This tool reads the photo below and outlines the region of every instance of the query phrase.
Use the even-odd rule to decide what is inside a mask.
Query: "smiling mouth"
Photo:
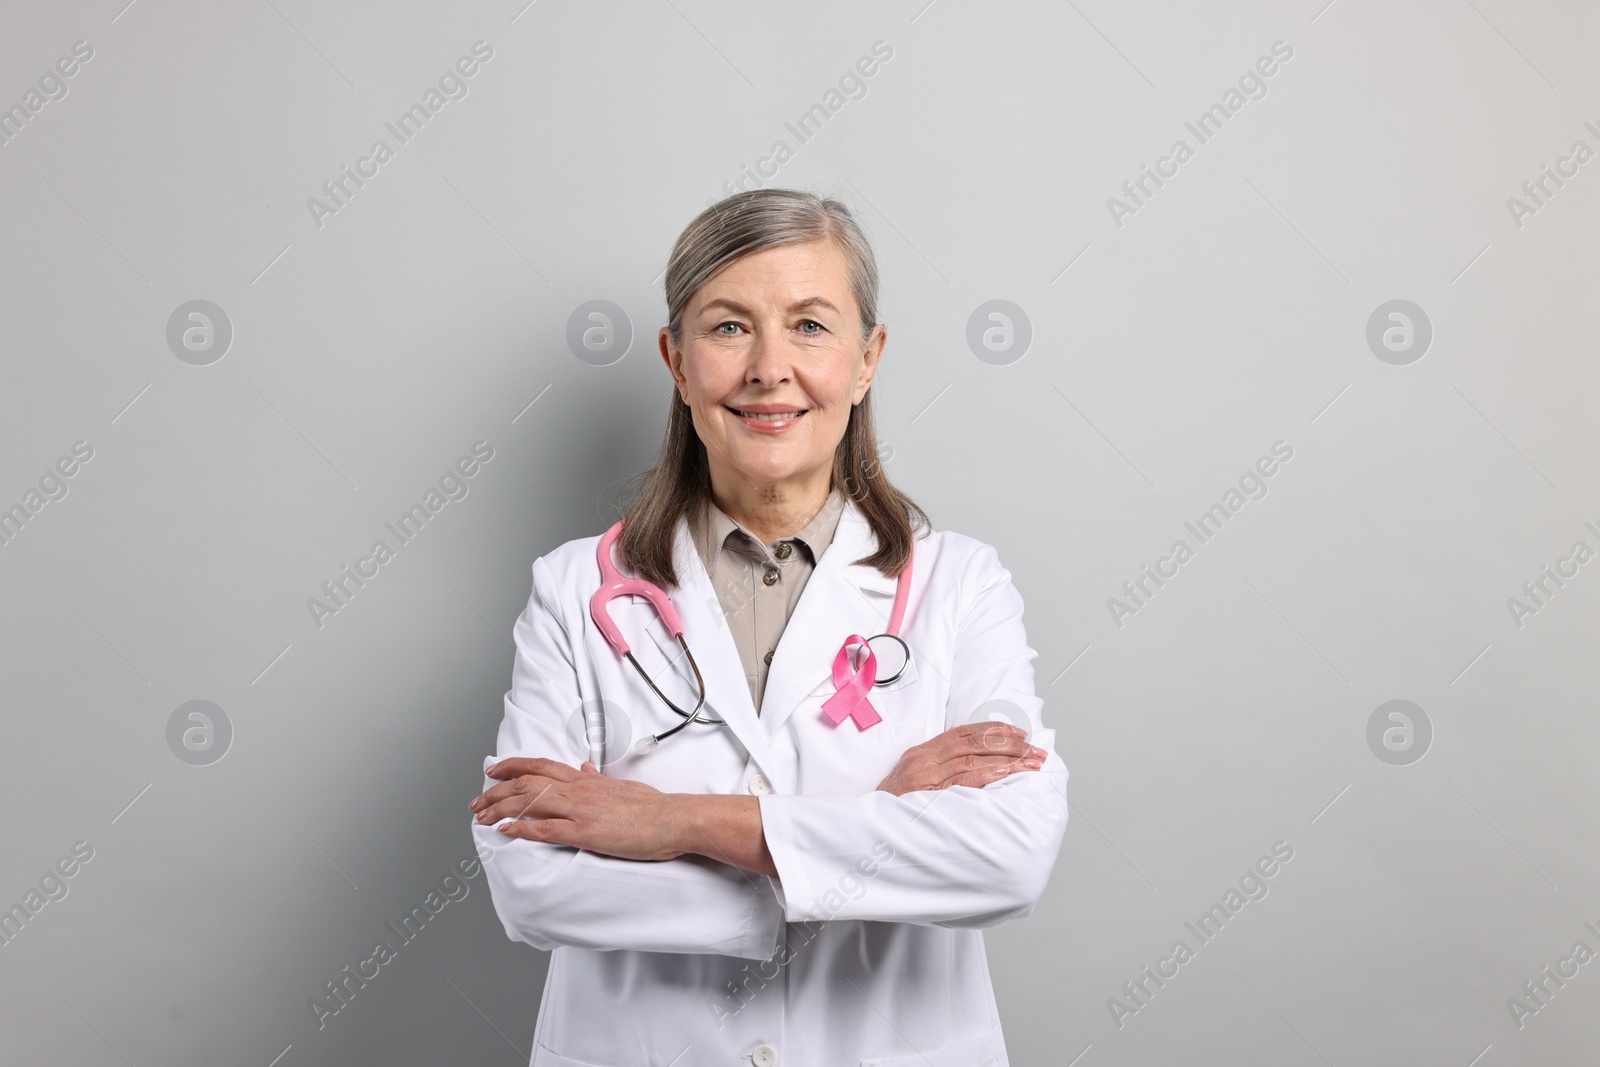
[[[804,415],[808,409],[799,409],[783,412],[752,412],[723,405],[730,411],[741,417],[765,421],[780,421],[794,419]]]

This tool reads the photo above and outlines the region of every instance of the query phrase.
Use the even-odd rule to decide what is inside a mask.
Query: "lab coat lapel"
[[[830,545],[824,550],[807,582],[780,639],[772,661],[763,696],[760,719],[768,737],[774,737],[798,706],[826,681],[831,696],[832,664],[847,637],[855,633],[867,639],[886,630],[897,583],[873,567],[852,562],[877,550],[876,536],[855,503],[847,499]],[[730,638],[727,650],[736,663],[739,658]],[[856,730],[854,723],[848,720],[839,729]]]
[[[680,519],[675,536],[674,563],[680,586],[670,596],[685,629],[685,638],[706,685],[706,715],[724,720],[756,763],[770,772],[768,733],[761,728],[751,697],[744,668],[717,595],[693,541],[686,519]],[[683,657],[677,642],[663,636],[655,642],[675,665]],[[683,663],[680,671],[693,687],[693,672]],[[707,726],[691,725],[683,733],[706,732]]]

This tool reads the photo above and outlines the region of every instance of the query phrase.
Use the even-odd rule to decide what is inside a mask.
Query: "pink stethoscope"
[[[599,540],[597,551],[602,583],[590,600],[591,617],[613,649],[630,662],[656,695],[684,721],[659,734],[650,735],[639,742],[636,751],[647,751],[692,723],[723,725],[726,721],[700,715],[707,695],[704,680],[684,637],[684,628],[667,594],[658,586],[643,579],[620,576],[612,561],[612,548],[626,520],[612,525]],[[882,720],[867,698],[873,685],[887,685],[898,679],[910,661],[909,648],[899,634],[910,588],[912,562],[910,558],[898,577],[894,603],[886,632],[869,639],[856,634],[849,635],[833,661],[832,676],[836,691],[823,705],[823,711],[836,727],[850,717],[862,731]],[[633,655],[628,643],[610,616],[607,605],[613,598],[630,595],[643,597],[653,605],[659,618],[679,643],[694,672],[700,696],[692,712],[681,709],[661,691]],[[877,660],[869,641],[887,636],[900,645],[906,657],[896,674],[881,680],[876,677]],[[851,667],[852,649],[865,648],[865,660],[857,667]]]

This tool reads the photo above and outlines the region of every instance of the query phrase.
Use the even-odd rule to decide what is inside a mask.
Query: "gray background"
[[[1519,627],[1506,602],[1579,540],[1600,548],[1593,322],[1600,160],[1590,161],[1519,227],[1505,202],[1600,124],[1594,8],[1575,2],[1040,3],[716,4],[173,2],[9,5],[0,46],[0,106],[16,102],[81,39],[95,54],[0,152],[4,391],[0,399],[0,507],[18,503],[78,440],[94,455],[0,552],[4,695],[0,904],[17,902],[81,839],[95,854],[0,952],[0,1022],[9,1062],[47,1064],[525,1063],[547,956],[504,939],[481,877],[321,1030],[307,1004],[472,851],[466,805],[494,739],[532,559],[609,523],[615,486],[652,461],[670,385],[653,347],[667,252],[682,226],[781,138],[795,153],[767,182],[843,196],[878,249],[889,343],[875,390],[891,475],[945,526],[995,544],[1024,596],[1040,694],[1071,774],[1071,820],[1053,881],[1034,915],[986,935],[1013,1064],[1573,1064],[1600,1042],[1600,962],[1589,962],[1519,1027],[1506,1002],[1600,925],[1594,659],[1600,562],[1589,562]],[[306,603],[480,439],[495,457],[320,630]],[[1132,617],[1113,622],[1111,599],[1281,439],[1294,457]],[[1279,840],[1295,855],[1145,1006],[1118,1025],[1108,1004]],[[637,334],[621,359],[596,367],[567,346],[568,317],[589,300],[614,301]],[[168,348],[168,318],[195,298],[223,308],[234,336],[220,361],[192,366]],[[1396,298],[1423,308],[1434,336],[1422,358],[1395,366],[1367,346],[1368,317]],[[221,707],[234,733],[224,758],[196,767],[168,745],[174,709],[197,698]],[[494,57],[403,147],[384,129],[480,39]],[[1208,144],[1184,130],[1280,39],[1294,54]],[[968,347],[968,318],[991,299],[1022,308],[1033,339],[997,365]],[[894,53],[805,145],[786,129],[881,39]],[[1368,744],[1368,719],[1388,700],[1414,701],[1433,729],[1395,765]],[[320,228],[305,203],[382,136],[395,156]],[[1196,155],[1118,227],[1106,202],[1181,137]]]

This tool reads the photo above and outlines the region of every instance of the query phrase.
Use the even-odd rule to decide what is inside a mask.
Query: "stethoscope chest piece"
[[[596,549],[601,581],[590,601],[590,613],[599,630],[618,655],[630,664],[657,698],[682,720],[658,734],[647,734],[631,746],[631,754],[644,754],[691,724],[726,725],[724,719],[706,713],[707,685],[685,639],[684,627],[666,592],[648,581],[619,574],[612,559],[612,549],[624,527],[624,520],[615,523],[600,537]],[[825,704],[836,725],[848,714],[863,728],[879,721],[862,691],[867,685],[859,673],[869,654],[873,665],[873,686],[886,686],[900,679],[910,664],[909,646],[899,634],[907,603],[911,580],[911,563],[909,559],[896,581],[895,598],[887,632],[865,639],[866,649],[857,648],[864,639],[854,634],[847,640],[835,662],[835,686],[854,674],[852,696],[838,693],[830,701],[844,700],[842,711]],[[626,639],[611,617],[607,605],[611,600],[625,596],[642,597],[651,604],[663,624],[676,640],[694,676],[698,693],[693,708],[685,709],[668,697],[634,656]]]
[[[874,685],[879,686],[886,686],[900,679],[909,665],[910,659],[909,647],[903,639],[896,634],[884,633],[867,639],[872,650],[876,663],[877,676]]]

